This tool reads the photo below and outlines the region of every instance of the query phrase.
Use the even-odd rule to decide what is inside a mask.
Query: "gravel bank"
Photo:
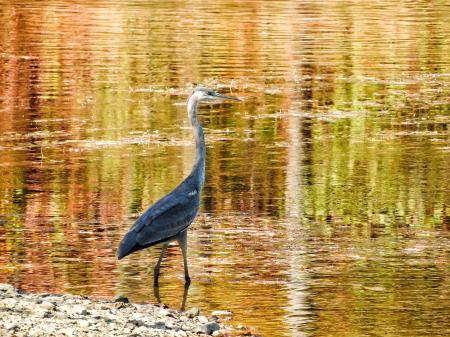
[[[136,304],[113,301],[99,301],[80,296],[47,294],[35,294],[25,293],[7,284],[0,284],[0,336],[94,336],[98,337],[107,336],[169,336],[173,337],[200,336],[251,336],[251,332],[243,328],[234,329],[221,323],[216,316],[206,317],[194,308],[186,312],[182,312],[149,304]],[[226,315],[227,312],[217,312],[217,315]]]

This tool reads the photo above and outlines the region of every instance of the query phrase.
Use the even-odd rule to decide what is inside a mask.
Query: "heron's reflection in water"
[[[182,299],[181,304],[179,310],[181,311],[185,311],[185,308],[187,300],[190,284],[186,283],[184,286],[184,290]],[[158,304],[165,304],[161,301],[160,292],[160,288],[158,284],[154,284],[154,288],[153,289],[154,293],[154,297],[155,297]]]

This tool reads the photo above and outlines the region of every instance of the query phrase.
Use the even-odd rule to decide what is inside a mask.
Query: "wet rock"
[[[129,299],[127,297],[120,295],[113,301],[118,302],[125,303],[129,303]]]
[[[208,335],[210,335],[214,332],[220,329],[220,325],[216,322],[211,322],[204,324],[202,328],[202,332]]]
[[[220,318],[226,318],[228,319],[232,317],[233,315],[234,314],[230,311],[222,310],[215,310],[217,311],[213,311],[211,315]]]

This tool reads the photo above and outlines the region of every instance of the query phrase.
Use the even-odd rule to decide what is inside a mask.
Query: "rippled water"
[[[119,240],[142,210],[174,187],[190,171],[194,148],[185,111],[186,98],[195,82],[244,99],[242,103],[206,105],[200,111],[207,139],[207,173],[200,215],[189,231],[189,260],[193,282],[186,297],[186,308],[197,306],[207,313],[220,308],[234,311],[233,323],[241,322],[266,336],[444,336],[449,328],[449,254],[450,110],[450,8],[446,1],[355,2],[345,1],[254,1],[250,2],[154,1],[0,1],[0,282],[8,282],[27,290],[65,292],[108,298],[121,294],[135,301],[164,303],[179,308],[183,301],[183,271],[179,249],[173,246],[162,270],[159,295],[152,288],[152,269],[160,249],[154,248],[136,254],[118,263],[114,255]]]

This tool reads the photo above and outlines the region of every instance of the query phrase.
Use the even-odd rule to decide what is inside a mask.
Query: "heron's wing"
[[[195,217],[199,207],[199,196],[197,190],[182,190],[176,190],[171,193],[157,202],[144,213],[136,222],[132,228],[137,234],[136,240],[139,245],[146,245],[173,237],[188,227]]]

